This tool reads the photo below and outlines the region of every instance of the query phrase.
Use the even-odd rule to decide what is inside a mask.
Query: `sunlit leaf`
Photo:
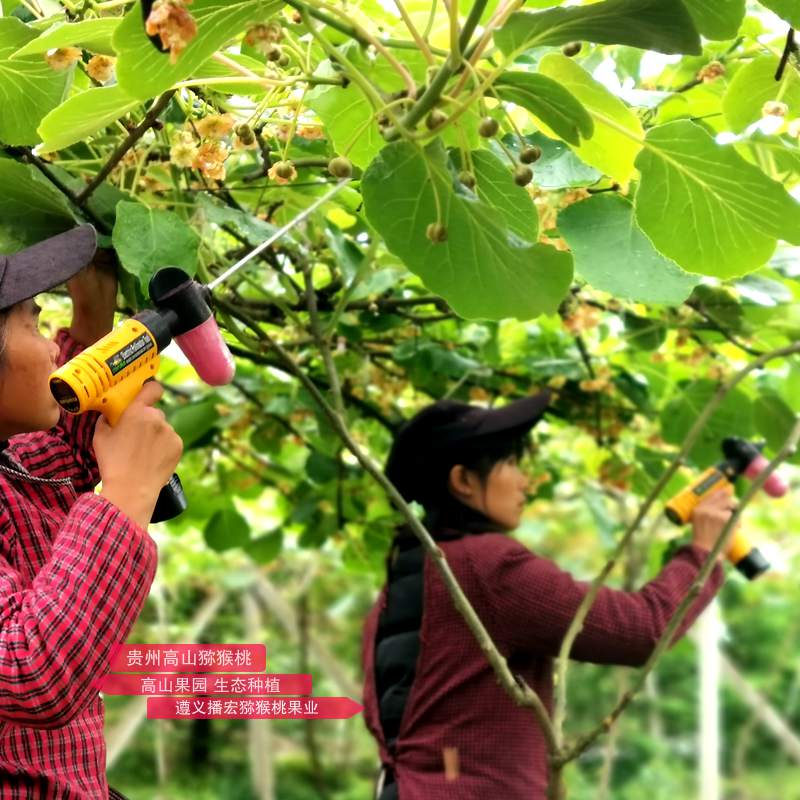
[[[571,257],[550,247],[520,238],[518,223],[508,220],[493,207],[457,182],[454,170],[440,144],[436,142],[424,151],[403,142],[385,147],[364,175],[362,186],[368,218],[384,237],[388,247],[422,278],[430,289],[443,295],[458,313],[468,318],[497,318],[512,316],[524,319],[555,309],[567,290],[572,273]],[[498,160],[485,158],[480,168],[476,163],[476,176],[479,187],[485,179],[490,185],[506,179],[506,193],[518,207],[525,205],[536,214],[527,192],[515,185]],[[426,237],[426,226],[437,221],[437,195],[442,221],[447,230],[447,241],[434,243]]]
[[[690,121],[677,121],[648,130],[645,147],[635,162],[642,173],[635,203],[637,222],[659,251],[688,271],[721,277],[742,275],[764,264],[773,252],[778,238],[800,244],[800,206],[782,186],[745,161],[732,147],[718,145],[704,129]]]
[[[691,18],[680,0],[607,0],[592,5],[556,8],[536,13],[518,12],[512,15],[503,27],[494,34],[495,43],[503,53],[508,54],[523,47],[530,48],[545,45],[559,45],[576,40],[607,44],[622,44],[667,53],[701,53],[700,40]]]

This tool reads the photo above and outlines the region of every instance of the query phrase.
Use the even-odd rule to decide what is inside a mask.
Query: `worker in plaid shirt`
[[[95,412],[73,417],[62,412],[49,391],[48,379],[53,370],[112,329],[117,285],[115,269],[97,264],[95,230],[87,224],[0,259],[0,799],[35,798],[82,800],[123,797],[106,783],[103,701],[94,685],[108,670],[111,647],[126,640],[147,598],[157,565],[157,546],[146,530],[160,490],[172,474],[182,453],[182,442],[155,405],[164,390],[156,382],[147,383],[113,429]],[[40,333],[35,295],[66,282],[74,306],[71,328],[59,330],[53,342]],[[102,478],[102,493],[93,491]]]
[[[516,705],[498,681],[488,659],[455,606],[437,568],[407,524],[399,525],[387,558],[387,580],[364,620],[361,655],[365,725],[376,741],[382,766],[376,781],[374,800],[545,800],[550,768],[544,735],[530,710]],[[491,409],[445,398],[425,407],[397,431],[384,471],[406,501],[418,501],[426,510],[423,522],[437,543],[463,591],[511,669],[528,683],[552,715],[554,663],[565,635],[589,587],[549,559],[534,553],[509,534],[518,526],[529,494],[529,477],[521,466],[529,430],[541,419],[551,399],[549,390]],[[600,664],[643,665],[684,597],[736,504],[728,491],[714,491],[694,509],[692,543],[678,548],[656,577],[633,593],[602,586],[570,651],[570,658]],[[722,554],[670,643],[679,640],[714,596],[724,581]]]

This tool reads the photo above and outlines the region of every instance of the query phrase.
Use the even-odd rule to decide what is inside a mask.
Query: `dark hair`
[[[453,494],[448,485],[450,471],[454,465],[460,464],[476,473],[484,490],[489,475],[496,464],[514,455],[519,459],[524,453],[532,448],[531,429],[521,432],[513,429],[475,440],[468,445],[460,445],[447,451],[443,458],[437,459],[431,453],[431,458],[437,461],[426,475],[426,486],[417,488],[417,495],[426,512],[423,522],[436,539],[435,527],[444,519],[447,525],[459,528],[464,523],[475,525],[475,520],[472,511]],[[395,527],[395,536],[385,558],[387,581],[391,580],[392,569],[400,550],[416,544],[416,537],[408,524],[404,522]]]
[[[454,465],[460,464],[477,474],[482,485],[485,486],[487,478],[496,464],[513,456],[519,459],[532,447],[530,428],[521,434],[517,428],[505,432],[480,439],[466,445],[460,445],[449,450],[436,466],[433,479],[421,502],[427,511],[446,502],[452,494],[448,485],[449,473]]]

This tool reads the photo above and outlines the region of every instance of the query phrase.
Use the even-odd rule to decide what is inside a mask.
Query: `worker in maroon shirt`
[[[48,380],[53,370],[109,331],[113,323],[117,286],[115,270],[94,264],[97,237],[91,225],[83,225],[11,255],[0,255],[0,797],[4,800],[103,800],[123,797],[107,784],[103,702],[94,684],[109,671],[112,646],[125,641],[145,603],[157,566],[157,546],[146,530],[161,487],[167,483],[180,458],[183,444],[160,410],[153,407],[164,391],[156,381],[146,384],[112,429],[95,411],[76,417],[63,413],[50,392]],[[73,303],[72,325],[51,340],[40,334],[35,296],[66,281]],[[93,491],[102,478],[102,493]]]
[[[362,645],[364,721],[377,743],[382,764],[374,796],[379,800],[545,800],[549,771],[545,738],[530,709],[517,706],[500,685],[488,661],[452,601],[439,572],[408,525],[399,526],[387,558],[387,579],[364,623]],[[448,399],[428,405],[398,430],[384,472],[407,501],[417,501],[426,509],[423,523],[441,548],[459,584],[513,672],[521,675],[553,714],[552,672],[561,642],[590,584],[578,581],[547,558],[537,556],[507,534],[519,525],[530,480],[518,465],[529,444],[531,428],[541,419],[552,396],[546,391],[491,410]],[[693,514],[693,543],[678,548],[657,577],[634,593],[602,587],[571,650],[571,658],[601,664],[643,666],[736,506],[729,492],[716,491],[700,503]],[[678,641],[714,596],[724,578],[721,556],[671,642]]]

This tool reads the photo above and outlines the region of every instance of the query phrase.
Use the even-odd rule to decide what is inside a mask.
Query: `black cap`
[[[521,436],[541,419],[552,397],[551,391],[547,389],[537,394],[516,400],[498,408],[485,408],[445,398],[427,406],[402,425],[396,435],[384,469],[385,474],[397,488],[406,501],[420,500],[426,488],[430,490],[430,479],[434,471],[457,450],[478,445],[494,435],[513,431]]]
[[[91,262],[97,248],[96,231],[92,225],[85,224],[51,237],[10,255],[0,255],[0,311],[41,293],[45,292],[67,281]]]

